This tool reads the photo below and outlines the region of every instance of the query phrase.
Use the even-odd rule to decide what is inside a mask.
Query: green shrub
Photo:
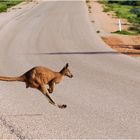
[[[130,31],[140,33],[140,26],[137,25],[129,27],[129,29]]]
[[[119,1],[115,0],[103,0],[106,1],[102,4],[104,4],[104,12],[113,11],[115,12],[116,16],[120,18],[124,18],[128,20],[128,22],[130,22],[132,26],[133,27],[137,27],[134,29],[135,28],[130,28],[129,31],[125,31],[125,30],[120,32],[120,31],[113,32],[115,33],[127,35],[133,35],[140,34],[140,26],[139,28],[140,24],[140,1],[132,0],[123,0]]]
[[[139,16],[140,18],[140,7],[135,7],[129,11],[133,14],[136,14],[138,18]]]
[[[5,4],[0,4],[0,12],[5,12],[7,9],[7,5]]]
[[[140,33],[138,32],[132,32],[125,30],[121,30],[123,31],[116,31],[111,33],[115,33],[125,35],[136,35]]]
[[[24,0],[0,0],[0,12],[6,12],[8,8],[9,8],[18,4]]]
[[[111,3],[116,3],[121,5],[125,5],[136,6],[140,6],[140,1],[134,0],[119,0],[121,1],[115,0],[107,0],[107,2],[113,4]]]

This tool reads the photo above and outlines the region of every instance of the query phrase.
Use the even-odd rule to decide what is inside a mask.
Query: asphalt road
[[[40,65],[51,68],[56,71],[58,71],[68,62],[74,77],[73,79],[65,78],[63,82],[57,85],[55,93],[51,97],[58,103],[62,103],[67,104],[67,108],[62,110],[51,105],[41,93],[34,89],[26,89],[24,83],[16,82],[0,82],[0,138],[17,138],[21,139],[36,138],[102,138],[140,138],[140,77],[140,60],[117,53],[104,44],[96,32],[96,30],[92,25],[89,20],[87,7],[84,2],[65,1],[56,1],[52,2],[41,2],[39,5],[25,13],[15,17],[0,30],[0,75],[11,76],[17,76],[22,74],[31,68]]]

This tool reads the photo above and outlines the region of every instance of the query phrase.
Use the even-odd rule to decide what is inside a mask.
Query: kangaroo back
[[[0,81],[19,81],[24,82],[25,80],[26,79],[22,76],[16,77],[10,77],[0,76]]]

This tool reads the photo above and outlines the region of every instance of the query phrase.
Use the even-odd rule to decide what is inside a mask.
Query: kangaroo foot
[[[50,89],[48,89],[48,90],[50,94],[54,92]]]
[[[62,105],[58,105],[59,108],[63,109],[67,107],[68,106],[64,104]]]

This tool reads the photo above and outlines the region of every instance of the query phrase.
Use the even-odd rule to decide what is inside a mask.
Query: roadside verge
[[[94,26],[96,30],[96,31],[106,44],[107,44],[112,48],[116,50],[121,53],[126,54],[131,56],[140,57],[140,35],[138,35],[134,36],[130,35],[112,34],[111,32],[113,32],[117,31],[119,27],[118,26],[119,19],[116,17],[111,16],[114,14],[111,12],[107,13],[103,12],[103,8],[102,4],[101,4],[96,1],[90,1],[90,5],[89,13],[91,21]],[[129,26],[129,24],[126,19],[121,19],[122,25],[122,29],[127,29]]]

